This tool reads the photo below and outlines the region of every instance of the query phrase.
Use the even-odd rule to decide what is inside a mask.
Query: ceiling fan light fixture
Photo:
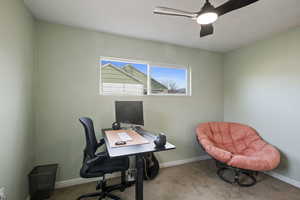
[[[226,2],[222,4],[215,7],[210,3],[210,0],[200,0],[202,5],[204,1],[204,4],[199,12],[189,12],[171,8],[163,7],[158,7],[154,10],[154,14],[159,14],[164,15],[175,16],[186,17],[196,21],[201,26],[200,37],[204,37],[210,35],[214,33],[214,29],[213,24],[219,17],[223,16],[223,15],[242,8],[250,5],[260,0],[226,0]]]
[[[200,14],[197,18],[197,23],[203,25],[211,24],[215,22],[218,18],[218,14],[214,12],[207,12]]]

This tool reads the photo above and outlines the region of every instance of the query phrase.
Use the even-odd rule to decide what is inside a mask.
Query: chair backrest
[[[93,122],[90,118],[84,117],[83,117],[79,119],[79,120],[84,127],[85,134],[86,138],[86,142],[85,153],[86,154],[91,158],[95,157],[95,153],[97,150],[97,140],[95,134],[93,123]]]

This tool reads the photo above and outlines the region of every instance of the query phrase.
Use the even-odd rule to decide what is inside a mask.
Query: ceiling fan
[[[245,7],[249,5],[258,1],[259,0],[229,0],[223,4],[215,8],[209,1],[210,0],[204,0],[206,1],[204,5],[200,11],[198,12],[188,12],[176,9],[164,7],[156,7],[153,12],[154,14],[167,15],[176,16],[187,17],[197,21],[197,23],[201,25],[200,37],[205,37],[205,36],[213,34],[214,30],[213,23],[221,16],[232,11]]]

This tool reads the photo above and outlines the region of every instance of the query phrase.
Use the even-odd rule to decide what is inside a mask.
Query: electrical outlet
[[[0,200],[7,200],[7,197],[5,193],[5,188],[3,187],[1,188],[0,189]]]

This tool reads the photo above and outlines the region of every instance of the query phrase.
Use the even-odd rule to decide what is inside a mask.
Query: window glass
[[[100,62],[101,66],[100,75],[100,93],[104,95],[130,95],[134,96],[151,95],[190,95],[190,72],[188,68],[169,65],[158,65],[150,64],[150,62],[117,59],[115,58],[102,58]]]
[[[101,60],[101,70],[102,90],[102,94],[107,95],[143,95],[147,94],[147,64],[143,64],[126,62],[109,60]]]
[[[151,66],[150,70],[151,82],[151,93],[156,94],[187,94],[187,69],[176,68],[166,67],[155,66]]]

